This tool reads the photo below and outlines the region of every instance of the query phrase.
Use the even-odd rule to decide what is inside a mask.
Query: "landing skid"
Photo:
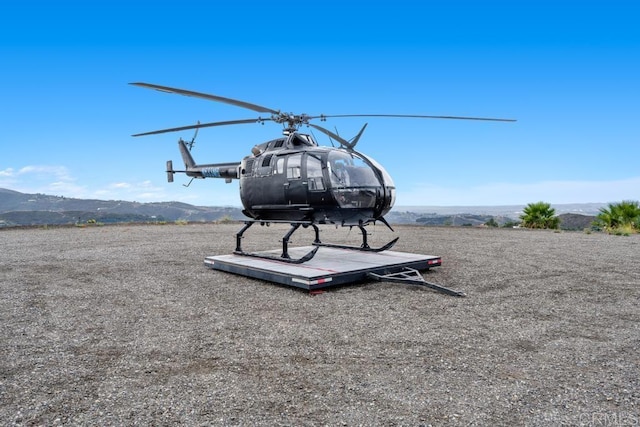
[[[400,238],[396,236],[396,238],[389,242],[383,246],[378,248],[372,248],[367,245],[366,247],[358,247],[346,245],[333,244],[327,243],[318,243],[314,242],[313,244],[316,246],[330,247],[334,248],[356,250],[368,252],[380,252],[388,250],[392,248],[398,240]]]
[[[326,243],[321,242],[319,229],[317,225],[308,221],[272,221],[246,220],[243,227],[236,235],[236,247],[234,254],[239,255],[280,261],[293,264],[300,264],[311,260],[315,255],[320,246],[342,249],[370,252],[382,252],[391,249],[399,239],[399,236],[388,243],[378,248],[372,248],[368,243],[367,232],[364,226],[360,223],[357,227],[361,230],[362,242],[361,246],[355,246]],[[244,252],[241,245],[244,233],[255,223],[260,223],[262,226],[271,222],[278,223],[288,223],[292,226],[282,239],[282,252],[280,257],[268,255],[261,253]],[[298,230],[301,225],[304,229],[310,226],[314,228],[315,238],[312,244],[316,247],[300,258],[291,258],[288,247],[290,239],[294,232]]]
[[[399,237],[397,237],[391,241],[381,247],[377,248],[373,248],[369,246],[368,241],[368,235],[365,227],[361,224],[357,226],[360,230],[362,235],[362,239],[363,243],[360,247],[345,245],[340,245],[320,242],[319,235],[319,228],[314,224],[310,224],[314,227],[315,235],[315,240],[313,244],[317,246],[331,247],[335,248],[357,250],[361,251],[374,252],[380,252],[391,249],[399,239]]]

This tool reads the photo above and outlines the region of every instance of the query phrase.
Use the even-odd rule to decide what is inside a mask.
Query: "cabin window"
[[[301,160],[302,154],[294,154],[289,156],[287,160],[287,179],[301,179]]]
[[[276,173],[279,174],[283,174],[284,172],[284,168],[285,158],[281,157],[277,159],[276,166]]]
[[[273,174],[273,169],[271,164],[271,160],[274,154],[268,154],[256,159],[255,160],[253,176],[256,177],[269,176]]]
[[[270,165],[271,159],[273,155],[274,154],[270,154],[266,156],[265,156],[262,162],[262,167],[269,167]]]
[[[307,174],[308,186],[309,190],[324,191],[325,187],[323,179],[322,164],[321,160],[311,155],[307,155]]]
[[[253,170],[254,160],[255,159],[247,159],[245,166],[245,168],[242,173],[246,175],[251,175]]]

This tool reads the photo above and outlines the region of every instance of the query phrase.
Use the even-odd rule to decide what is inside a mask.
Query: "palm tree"
[[[560,219],[555,214],[555,209],[551,208],[551,204],[540,201],[540,202],[528,204],[523,210],[523,214],[519,215],[522,221],[521,225],[528,228],[557,229],[559,226]]]
[[[601,226],[607,231],[612,232],[621,228],[629,228],[639,230],[640,220],[640,204],[636,201],[623,201],[619,203],[609,204],[607,208],[601,208],[599,213],[596,218],[596,224]]]

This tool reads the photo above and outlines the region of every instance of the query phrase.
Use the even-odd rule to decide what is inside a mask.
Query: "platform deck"
[[[366,252],[326,247],[320,247],[312,259],[302,264],[293,264],[280,261],[232,254],[228,255],[209,256],[203,261],[206,267],[254,278],[310,290],[319,289],[334,286],[361,282],[369,279],[368,273],[374,273],[382,275],[395,273],[407,268],[415,269],[420,271],[441,265],[441,258],[437,256],[390,251],[378,252]],[[292,258],[300,257],[312,250],[313,246],[289,248],[289,253]],[[258,252],[270,256],[280,256],[280,250]]]

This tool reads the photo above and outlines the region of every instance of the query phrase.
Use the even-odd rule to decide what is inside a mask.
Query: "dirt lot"
[[[640,425],[640,265],[640,235],[627,237],[580,233],[503,229],[396,227],[400,240],[394,250],[443,256],[443,266],[424,273],[427,280],[467,292],[467,298],[450,297],[427,289],[387,283],[371,283],[342,287],[313,296],[303,291],[204,268],[204,256],[231,253],[238,224],[205,224],[0,230],[0,320],[0,420],[7,425],[425,425]],[[248,231],[244,249],[278,247],[284,227],[256,228]],[[357,230],[325,229],[324,240],[357,242]],[[393,235],[378,224],[369,240],[373,244],[384,244]],[[306,231],[294,236],[294,243],[308,245]]]

